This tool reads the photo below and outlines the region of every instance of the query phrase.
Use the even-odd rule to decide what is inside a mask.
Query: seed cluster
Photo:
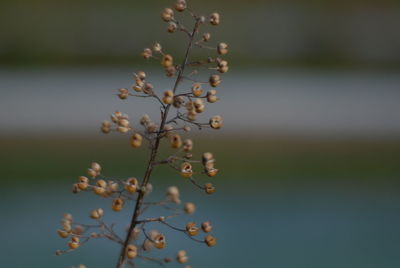
[[[135,265],[136,258],[163,265],[172,262],[186,264],[189,260],[186,250],[179,250],[174,257],[148,257],[147,252],[154,250],[161,250],[167,247],[170,236],[157,230],[157,225],[163,225],[174,231],[181,232],[192,240],[210,247],[216,245],[217,239],[211,234],[213,227],[209,220],[197,223],[192,220],[177,226],[170,223],[170,219],[183,215],[190,217],[198,210],[193,202],[182,203],[179,189],[176,185],[168,187],[163,198],[147,201],[153,189],[153,185],[149,182],[153,169],[163,165],[172,169],[184,179],[210,196],[217,190],[212,182],[200,183],[198,177],[203,176],[211,178],[217,175],[219,171],[216,166],[216,159],[212,153],[206,152],[198,159],[193,155],[194,141],[186,136],[194,127],[199,129],[208,128],[217,130],[223,127],[223,118],[219,115],[210,116],[207,122],[198,121],[199,115],[205,112],[208,105],[219,101],[217,89],[222,82],[221,75],[229,71],[228,62],[221,57],[229,53],[229,47],[224,41],[211,46],[211,33],[200,31],[205,25],[217,26],[222,22],[219,13],[213,13],[208,17],[195,14],[184,0],[177,0],[171,8],[165,8],[161,13],[161,19],[165,22],[168,33],[182,33],[190,39],[181,64],[158,43],[154,43],[150,48],[145,48],[141,54],[145,60],[157,60],[168,77],[176,81],[169,87],[164,87],[160,90],[150,82],[151,78],[144,70],[133,73],[131,86],[119,88],[116,93],[118,98],[125,101],[133,97],[153,99],[159,106],[160,118],[151,118],[146,114],[131,120],[127,114],[117,111],[110,115],[110,119],[102,122],[100,129],[105,135],[114,132],[128,136],[130,146],[134,149],[144,147],[150,151],[150,159],[144,175],[137,174],[126,179],[107,176],[100,164],[94,161],[87,170],[85,175],[79,176],[72,188],[72,193],[90,192],[102,198],[109,199],[110,213],[133,210],[133,216],[126,233],[121,235],[114,231],[114,224],[107,224],[105,220],[107,208],[96,208],[89,212],[88,216],[94,223],[87,224],[77,223],[70,214],[65,214],[61,221],[61,228],[56,231],[61,238],[67,239],[67,250],[56,250],[57,255],[75,250],[91,240],[104,238],[119,244],[122,248],[117,267],[121,268],[128,264]],[[190,53],[195,48],[205,49],[217,55],[207,55],[206,59],[191,60]],[[189,30],[178,18],[177,13],[188,12],[194,20],[193,30]],[[158,150],[161,143],[166,143],[173,152],[168,157],[159,159]],[[148,217],[144,214],[156,206],[165,210],[166,216]],[[200,69],[208,72],[206,82],[199,79]],[[78,268],[85,268],[83,264]]]

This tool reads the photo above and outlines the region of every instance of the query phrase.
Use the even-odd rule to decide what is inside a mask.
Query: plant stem
[[[171,105],[170,103],[166,107],[162,116],[160,127],[153,146],[152,147],[149,160],[147,166],[146,170],[141,187],[141,189],[146,189],[149,182],[157,155],[162,135],[166,122]],[[138,195],[135,206],[133,214],[127,234],[120,253],[116,268],[121,268],[124,266],[126,259],[126,250],[131,240],[131,237],[134,229],[139,222],[138,219],[143,202],[145,193],[143,190],[141,190]],[[199,19],[196,19],[196,22],[192,32],[189,37],[189,41],[182,65],[179,70],[177,78],[174,85],[173,92],[175,93],[183,77],[185,67],[188,61],[190,51],[192,47],[194,38],[200,25]]]

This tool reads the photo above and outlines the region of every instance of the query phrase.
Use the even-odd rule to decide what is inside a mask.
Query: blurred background
[[[220,131],[203,131],[194,135],[195,152],[213,151],[222,173],[212,181],[217,187],[216,195],[206,196],[166,167],[158,169],[153,179],[155,201],[169,184],[180,186],[183,200],[195,202],[198,206],[195,221],[212,220],[219,243],[217,247],[210,249],[192,242],[182,235],[169,232],[167,255],[183,248],[187,249],[193,267],[243,267],[250,264],[254,267],[392,268],[400,266],[400,182],[400,2],[391,0],[343,1],[322,0],[276,1],[202,0],[189,4],[200,13],[222,12],[222,24],[211,29],[213,46],[222,41],[229,43],[231,52],[228,56],[231,72],[225,75],[219,89],[220,103],[207,105],[206,116],[222,114],[226,126]],[[133,122],[144,113],[157,117],[157,105],[149,100],[133,99],[122,101],[115,96],[116,89],[131,86],[133,71],[144,70],[159,93],[170,88],[173,82],[165,78],[157,63],[143,61],[139,55],[143,48],[158,42],[179,61],[187,37],[180,33],[169,35],[159,17],[160,11],[174,1],[93,1],[3,0],[0,4],[0,175],[3,190],[0,199],[2,237],[0,267],[69,267],[83,263],[89,267],[113,267],[120,249],[107,241],[92,243],[70,254],[55,258],[54,250],[66,248],[66,243],[56,233],[63,212],[71,212],[79,221],[88,222],[88,212],[100,206],[110,207],[108,202],[90,194],[71,195],[70,187],[94,160],[101,163],[106,175],[122,178],[142,175],[147,156],[145,150],[133,151],[128,145],[128,137],[114,134],[105,136],[99,133],[99,124],[117,109],[129,114]],[[130,216],[130,209],[118,214],[106,209],[106,219],[123,228]],[[207,57],[207,52],[195,50],[193,58]],[[209,182],[207,178],[198,178],[201,183]],[[142,267],[155,267],[144,263]]]

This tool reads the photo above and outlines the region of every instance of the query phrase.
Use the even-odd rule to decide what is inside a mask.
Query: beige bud
[[[213,13],[212,15],[211,13],[210,19],[210,23],[215,26],[215,25],[219,25],[220,23],[220,15],[217,13]]]
[[[184,209],[185,213],[189,214],[193,214],[195,212],[196,208],[195,204],[193,203],[188,202],[188,203],[185,204]]]
[[[117,212],[122,210],[122,209],[124,205],[124,200],[121,198],[116,198],[115,200],[114,198],[112,205],[112,209]]]
[[[171,135],[170,139],[170,143],[171,147],[176,149],[181,147],[182,146],[182,142],[181,138],[178,134],[174,134],[172,135]]]
[[[223,125],[223,121],[221,116],[217,115],[218,116],[214,116],[210,119],[209,124],[212,127],[210,128],[216,129],[220,129]]]
[[[70,235],[69,234],[68,232],[64,230],[59,229],[58,228],[57,233],[61,238],[66,238]]]
[[[203,92],[202,87],[200,83],[197,83],[193,84],[192,88],[192,92],[195,97],[199,97],[201,96]]]
[[[136,178],[132,177],[133,178],[130,178],[126,181],[125,186],[126,191],[131,192],[129,193],[133,193],[137,191],[139,186],[138,180]]]
[[[139,148],[142,144],[142,140],[143,140],[142,136],[138,133],[137,133],[133,134],[133,135],[130,140],[130,143],[133,148]]]
[[[211,34],[209,33],[204,33],[203,36],[203,40],[204,42],[208,42],[211,38]]]
[[[211,223],[208,221],[204,222],[203,222],[201,226],[202,230],[206,233],[207,233],[211,232],[213,228],[212,227]]]
[[[195,236],[198,235],[199,231],[199,229],[196,225],[195,223],[191,222],[190,222],[186,224],[186,229],[187,233],[191,236]]]
[[[204,239],[204,240],[207,245],[207,246],[211,247],[215,245],[216,245],[217,241],[215,237],[211,235],[207,235]]]
[[[209,82],[212,87],[217,87],[221,82],[220,76],[218,75],[213,75],[209,78]]]
[[[162,13],[161,16],[162,19],[166,22],[168,22],[174,19],[174,14],[173,10],[169,8],[165,8]]]
[[[171,67],[173,64],[173,57],[169,54],[167,54],[163,56],[161,63],[162,66],[166,68],[169,67]]]
[[[177,25],[175,22],[169,22],[167,27],[167,31],[170,33],[174,33],[177,29],[178,26]]]
[[[175,4],[175,9],[179,12],[183,12],[187,7],[186,1],[184,0],[177,0]]]
[[[182,163],[181,167],[181,171],[180,173],[182,177],[187,178],[191,178],[193,174],[192,165],[190,163],[186,162]]]
[[[152,50],[149,48],[145,48],[143,52],[142,51],[142,56],[146,59],[148,59],[152,57]]]
[[[138,253],[137,247],[134,245],[128,245],[126,250],[126,254],[127,258],[132,259],[137,257]]]
[[[215,191],[216,190],[212,183],[208,183],[204,185],[205,189],[205,192],[208,194],[213,194]]]
[[[189,152],[193,150],[193,141],[190,139],[186,139],[183,144],[183,149],[185,152]]]
[[[93,219],[100,219],[104,214],[104,213],[103,209],[99,208],[94,210],[90,213],[90,217]]]
[[[217,47],[218,54],[222,55],[226,55],[229,51],[228,49],[228,45],[227,44],[222,42],[223,43],[219,43]]]

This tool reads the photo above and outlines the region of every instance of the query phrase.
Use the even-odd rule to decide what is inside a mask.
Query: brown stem
[[[117,268],[121,268],[124,266],[126,259],[126,249],[129,244],[131,240],[131,236],[135,227],[139,223],[138,219],[143,202],[145,193],[143,190],[141,190],[138,195],[135,206],[134,211],[128,231],[118,259]],[[159,130],[156,138],[155,143],[151,150],[150,157],[141,187],[141,189],[146,189],[148,183],[153,170],[155,160],[157,155],[160,142],[162,135],[163,130],[166,122],[171,105],[167,105],[163,114]],[[190,38],[184,58],[183,62],[180,69],[174,86],[173,91],[175,93],[182,79],[184,72],[185,67],[188,61],[189,53],[192,47],[194,38],[198,29],[200,25],[199,19],[197,19],[191,35],[189,36]]]

